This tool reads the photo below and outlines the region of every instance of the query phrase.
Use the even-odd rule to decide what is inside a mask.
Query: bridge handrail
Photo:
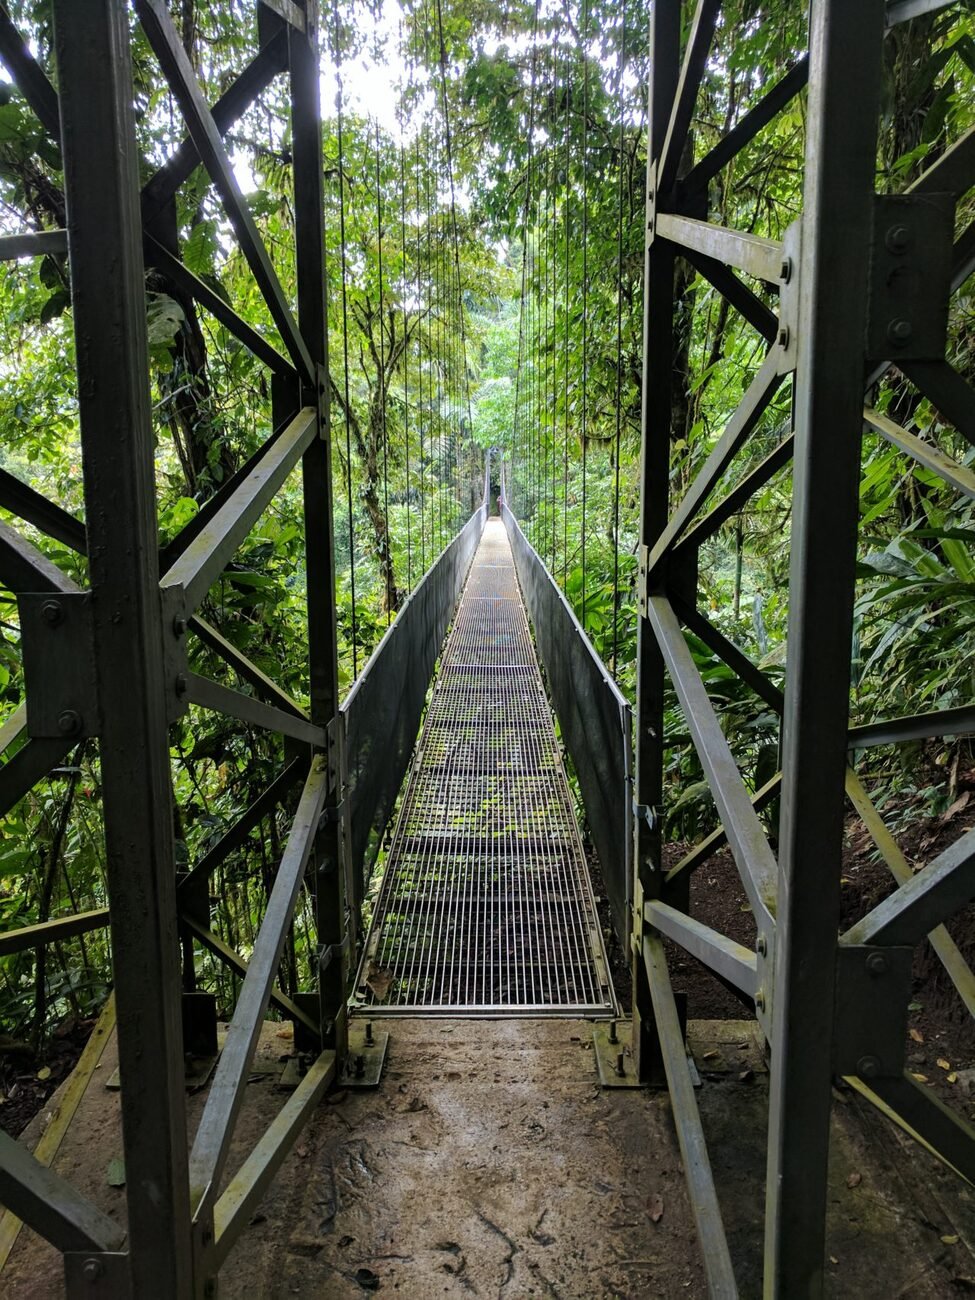
[[[633,833],[632,764],[632,711],[544,563],[525,536],[506,503],[502,502],[501,511],[512,547],[517,575],[528,610],[562,735],[577,776],[593,843],[598,857],[617,935],[626,950],[631,926]]]
[[[339,746],[343,765],[343,839],[349,900],[357,909],[363,901],[368,874],[397,799],[413,751],[436,661],[487,518],[487,505],[482,503],[428,570],[399,611],[342,704],[338,716],[341,735]]]

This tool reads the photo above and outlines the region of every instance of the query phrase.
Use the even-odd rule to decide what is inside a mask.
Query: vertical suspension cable
[[[582,24],[583,28],[582,53],[584,65],[583,92],[582,169],[583,205],[582,230],[582,373],[581,415],[582,435],[582,501],[581,554],[582,586],[581,623],[586,626],[587,600],[587,480],[588,456],[588,219],[589,215],[588,182],[589,61],[588,40],[589,9],[587,0],[583,0]]]
[[[564,305],[563,392],[564,408],[563,483],[563,571],[562,584],[564,589],[567,583],[568,571],[568,494],[569,472],[569,381],[570,377],[569,354],[570,286],[571,206],[571,112],[572,108],[571,63],[568,51],[566,55],[565,104],[564,108],[565,164],[564,225],[565,245],[564,281],[563,285]]]
[[[398,122],[400,133],[400,236],[402,265],[401,286],[403,305],[403,373],[404,399],[406,536],[407,556],[407,570],[406,587],[407,593],[412,592],[412,511],[410,486],[411,470],[411,442],[409,392],[409,364],[410,356],[409,333],[409,303],[408,299],[406,261],[407,254],[406,215],[407,192],[405,164],[405,130],[401,86],[400,103],[398,109]],[[402,48],[402,21],[399,30],[399,43]],[[412,65],[410,71],[410,83],[412,86]]]
[[[622,280],[623,270],[625,115],[624,77],[627,30],[625,2],[622,9],[621,42],[617,66],[617,97],[620,122],[619,129],[617,264],[616,374],[615,397],[614,496],[613,531],[614,552],[613,559],[613,617],[612,668],[614,679],[618,680],[619,623],[620,605],[619,572],[620,512],[620,463],[622,416],[622,338],[623,304]]]
[[[345,425],[345,440],[347,471],[347,497],[350,569],[353,681],[358,677],[358,636],[356,590],[355,541],[352,478],[350,380],[348,340],[348,301],[347,286],[348,278],[345,205],[345,183],[343,125],[343,102],[344,98],[342,74],[341,37],[337,0],[333,0],[333,22],[336,64],[336,111],[338,166],[341,292],[343,354],[343,409]]]
[[[380,130],[378,119],[375,119],[375,166],[378,255],[378,299],[380,376],[378,397],[383,455],[383,484],[385,539],[384,574],[387,627],[391,624],[393,606],[395,602],[395,587],[393,579],[388,487],[388,437],[386,404],[387,388],[386,374],[383,218]]]

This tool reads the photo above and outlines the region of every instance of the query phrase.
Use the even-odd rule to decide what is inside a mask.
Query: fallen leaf
[[[839,1261],[838,1261],[837,1257],[830,1255],[829,1258],[831,1265],[837,1265]]]
[[[937,1065],[942,1069],[947,1071],[951,1069],[951,1065],[949,1061],[944,1058],[937,1058]]]
[[[37,1073],[36,1077],[40,1080],[46,1080],[51,1077],[52,1072],[51,1068],[47,1066],[43,1066]]]
[[[911,1027],[909,1030],[909,1034],[912,1040],[918,1043],[922,1043],[925,1041],[921,1032],[915,1028]]]
[[[915,1080],[919,1082],[924,1083],[928,1082],[927,1076],[922,1073],[918,1072],[912,1072],[912,1076]]]
[[[966,790],[946,811],[940,819],[942,823],[946,823],[966,807],[970,800],[971,792]]]
[[[754,1077],[754,1072],[751,1068],[746,1068],[739,1073],[738,1078],[738,1082],[750,1082]]]
[[[705,1060],[709,1060],[714,1059],[719,1057],[719,1052],[715,1050],[712,1050],[704,1053],[703,1058]]]
[[[862,1181],[862,1174],[859,1172],[851,1172],[846,1181],[848,1188],[854,1188],[860,1185]]]
[[[289,1025],[276,1032],[276,1036],[280,1039],[291,1039],[294,1035],[294,1030],[293,1025]]]
[[[958,1078],[957,1072],[953,1071],[946,1076],[947,1082],[953,1084],[957,1082]]]
[[[378,1002],[384,1001],[392,984],[392,974],[389,970],[380,968],[374,961],[370,966],[365,982]]]
[[[662,1219],[664,1211],[664,1205],[662,1196],[658,1193],[650,1197],[648,1204],[649,1216],[652,1222],[657,1223]]]
[[[110,1160],[107,1171],[107,1182],[109,1186],[116,1187],[123,1187],[126,1183],[124,1160],[118,1157]]]
[[[940,1239],[943,1244],[948,1245],[956,1245],[959,1241],[959,1236],[956,1234],[950,1234],[948,1235],[942,1235]]]
[[[298,1157],[303,1159],[307,1157],[308,1151],[306,1146],[300,1144],[295,1146],[295,1153]]]

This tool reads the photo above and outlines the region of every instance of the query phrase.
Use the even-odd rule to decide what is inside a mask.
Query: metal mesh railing
[[[604,950],[574,811],[503,525],[496,519],[487,523],[446,649],[407,786],[359,978],[358,998],[374,1013],[425,1012],[475,1014],[505,1013],[611,1014],[614,1009]]]

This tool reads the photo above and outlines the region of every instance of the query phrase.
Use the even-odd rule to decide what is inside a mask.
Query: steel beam
[[[720,8],[720,0],[698,0],[695,10],[657,168],[657,184],[662,194],[668,195],[674,187],[685,147],[700,86],[704,73]]]
[[[182,588],[190,611],[198,608],[239,547],[317,435],[316,411],[306,407],[298,413],[280,437],[270,441],[261,459],[211,519],[208,526],[194,538],[161,579],[162,588]]]
[[[99,740],[120,1060],[132,1288],[134,1294],[189,1295],[192,1286],[181,1013],[163,632],[158,586],[156,509],[137,154],[132,104],[128,8],[121,0],[56,0],[54,12],[70,265],[79,386],[79,403],[97,682],[101,717]],[[111,249],[111,274],[106,274],[104,250]]]
[[[675,335],[673,316],[675,247],[652,237],[658,197],[657,172],[676,93],[681,31],[681,0],[657,0],[650,12],[650,28],[643,332],[639,542],[641,594],[646,594],[648,578],[646,557],[667,523]],[[633,1050],[637,1077],[647,1081],[662,1064],[646,967],[642,959],[644,927],[643,902],[660,892],[663,763],[664,667],[662,655],[646,618],[637,618],[637,693],[634,723],[635,803],[644,813],[635,818],[633,949],[631,964],[633,987]]]
[[[778,284],[782,278],[783,260],[783,247],[782,242],[719,226],[709,222],[673,214],[661,213],[656,220],[656,234],[676,244],[683,250],[691,250],[767,282]]]
[[[32,544],[7,523],[0,521],[0,583],[10,591],[18,594],[26,592],[77,593],[80,589],[64,572]]]
[[[783,377],[779,372],[777,356],[774,349],[765,359],[724,430],[678,506],[650,551],[650,567],[655,566],[664,554],[677,540],[720,481],[734,457],[752,433],[781,385]]]
[[[56,918],[45,922],[0,932],[0,958],[16,952],[40,947],[100,928],[106,927],[109,923],[109,910],[104,907]]]
[[[735,1300],[738,1291],[690,1072],[681,1026],[672,990],[662,941],[652,934],[643,938],[642,955],[648,975],[658,1036],[664,1063],[674,1119],[691,1206],[702,1251],[702,1260],[710,1295],[721,1300]]]
[[[680,182],[678,191],[681,196],[693,195],[705,190],[710,181],[730,162],[804,89],[808,82],[809,58],[805,55],[740,120],[691,170]]]
[[[697,668],[688,648],[676,615],[666,597],[654,596],[648,602],[648,614],[666,663],[716,805],[743,884],[760,930],[768,936],[776,907],[776,862]]]
[[[863,412],[864,424],[925,468],[935,473],[958,492],[970,499],[975,499],[975,472],[951,459],[937,447],[913,434],[882,413],[868,407]]]
[[[248,1074],[296,902],[311,854],[327,791],[328,773],[323,759],[317,757],[306,780],[230,1026],[192,1148],[189,1164],[191,1199],[195,1216],[200,1219],[215,1199],[216,1187],[228,1156],[235,1123],[242,1102]]]
[[[715,973],[754,1000],[758,987],[757,964],[754,952],[703,923],[663,902],[651,900],[645,904],[645,918],[655,929],[675,942]]]
[[[325,1051],[312,1064],[214,1207],[214,1225],[215,1229],[214,1262],[219,1266],[249,1223],[267,1188],[306,1121],[337,1074],[337,1058],[334,1051]]]
[[[289,31],[289,79],[294,164],[295,240],[299,322],[314,366],[314,386],[302,399],[316,405],[318,437],[309,446],[302,460],[311,719],[317,726],[329,728],[329,774],[325,818],[315,847],[314,894],[319,961],[317,973],[322,1044],[345,1059],[348,1037],[346,1001],[349,977],[349,946],[355,942],[354,908],[348,906],[341,834],[345,760],[339,711],[331,436],[328,373],[328,332],[324,292],[326,283],[319,55],[319,0],[306,0],[304,30]],[[325,961],[325,954],[339,954],[339,960]]]
[[[236,719],[265,730],[321,747],[326,741],[325,730],[298,716],[294,712],[285,710],[191,672],[186,675],[185,697],[189,702]]]
[[[315,383],[315,368],[248,206],[240,190],[218,128],[203,95],[199,82],[163,0],[137,0],[136,7],[146,35],[166,75],[196,149],[220,196],[245,258],[295,366],[309,383]]]
[[[812,0],[810,15],[810,70],[795,402],[796,433],[790,575],[790,623],[782,752],[783,790],[779,840],[778,907],[775,960],[766,1218],[765,1294],[769,1297],[819,1295],[823,1289],[825,1216],[831,1097],[830,1055],[823,1047],[832,1040],[836,937],[838,927],[859,479],[867,297],[866,256],[873,233],[874,179],[885,5],[882,0]]]
[[[52,1170],[38,1162],[25,1146],[0,1129],[0,1202],[62,1252],[74,1250],[117,1250],[126,1238],[124,1228],[101,1211]]]
[[[844,944],[915,945],[929,932],[946,921],[975,897],[975,827],[962,835],[951,845],[873,909],[841,937]]]
[[[49,255],[67,255],[67,231],[58,229],[29,232],[0,236],[0,261]]]

